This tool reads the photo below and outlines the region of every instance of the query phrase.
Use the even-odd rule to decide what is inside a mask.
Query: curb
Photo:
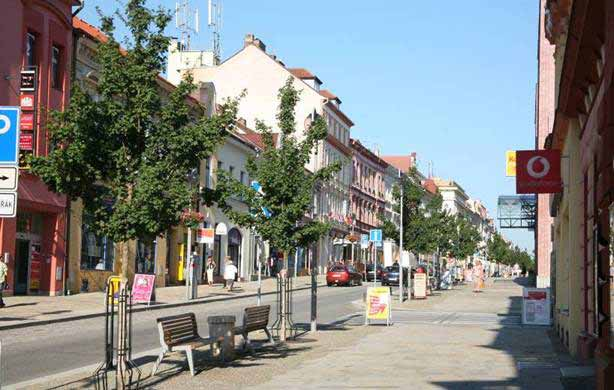
[[[208,298],[203,298],[191,301],[158,304],[160,305],[135,307],[132,311],[133,313],[146,311],[167,309],[216,302],[243,299],[243,298],[258,297],[258,292],[228,297]],[[0,330],[9,330],[46,325],[63,322],[69,322],[105,316],[105,312],[97,312],[54,319],[42,320],[37,320],[24,323],[4,325],[0,325]],[[299,291],[311,289],[311,285],[306,287],[294,288],[293,291]],[[276,294],[276,291],[262,292],[261,296]],[[326,286],[326,283],[316,285],[318,287],[322,287]]]

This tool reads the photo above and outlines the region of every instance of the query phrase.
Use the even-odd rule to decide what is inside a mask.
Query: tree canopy
[[[188,96],[196,88],[189,76],[167,94],[161,87],[159,77],[165,63],[165,56],[170,40],[164,31],[172,16],[164,9],[151,10],[145,7],[145,0],[128,0],[123,13],[117,13],[126,26],[129,36],[122,49],[115,35],[115,19],[101,14],[101,28],[108,39],[98,43],[96,57],[99,73],[96,97],[88,96],[75,81],[70,104],[64,112],[52,112],[49,124],[49,152],[47,156],[34,157],[31,162],[32,171],[42,179],[53,191],[66,194],[71,200],[82,199],[85,210],[93,216],[93,228],[117,242],[158,235],[179,222],[182,211],[190,206],[196,191],[186,179],[199,165],[200,160],[209,156],[224,139],[235,120],[237,101],[229,101],[211,118],[206,117],[203,107]]]
[[[328,130],[324,120],[319,116],[313,119],[312,123],[300,139],[295,116],[295,108],[300,99],[299,91],[294,88],[290,77],[278,93],[279,103],[277,117],[279,132],[279,145],[275,144],[273,134],[265,123],[257,121],[256,131],[262,135],[264,149],[256,156],[249,158],[246,168],[249,177],[260,185],[261,191],[240,182],[224,171],[218,171],[218,181],[214,190],[205,189],[202,197],[207,205],[217,204],[232,221],[241,226],[252,228],[273,247],[290,254],[298,247],[305,247],[314,242],[329,231],[330,225],[326,222],[311,218],[314,194],[317,186],[330,180],[341,167],[340,162],[332,163],[313,172],[306,171],[306,167],[318,143],[325,139]],[[232,207],[229,200],[234,198],[242,200],[248,206],[248,211],[244,212]]]

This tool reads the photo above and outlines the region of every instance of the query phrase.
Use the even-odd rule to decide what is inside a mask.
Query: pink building
[[[350,139],[350,145],[353,151],[353,174],[350,194],[351,202],[351,209],[356,221],[355,225],[357,234],[366,234],[371,229],[375,228],[380,225],[380,216],[384,214],[385,208],[385,187],[384,176],[388,164],[382,159],[363,145],[356,139]]]
[[[19,179],[17,209],[17,217],[0,219],[0,254],[9,253],[8,275],[9,293],[18,294],[62,294],[64,278],[66,274],[66,197],[51,193],[41,180],[29,173],[23,162],[28,154],[45,155],[48,149],[45,119],[49,110],[63,110],[69,102],[72,53],[72,7],[81,5],[79,0],[3,0],[0,18],[0,35],[2,42],[2,54],[0,58],[0,106],[22,106],[22,116],[20,146],[21,166]],[[21,82],[21,73],[24,69],[34,71],[34,91],[26,91]]]
[[[545,18],[540,14],[540,21],[538,43],[538,78],[536,95],[535,116],[535,149],[544,149],[546,137],[551,133],[554,120],[555,96],[555,70],[554,53],[555,47],[546,39],[544,26]],[[550,194],[537,194],[537,202],[535,236],[535,251],[537,271],[537,287],[550,287],[550,263],[552,247],[551,234],[551,228],[553,220],[550,214]],[[543,13],[546,0],[541,0],[540,13]]]

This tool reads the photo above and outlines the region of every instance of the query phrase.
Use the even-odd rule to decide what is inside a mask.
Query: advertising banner
[[[366,323],[370,320],[386,320],[387,324],[390,324],[391,316],[390,303],[391,305],[390,290],[388,287],[370,287],[367,292],[366,313]]]
[[[506,176],[508,177],[512,177],[516,176],[516,151],[506,151]]]
[[[38,251],[32,250],[31,254],[30,265],[30,283],[29,288],[32,290],[37,290],[40,288],[41,270],[41,256]]]
[[[519,194],[544,193],[557,193],[562,191],[561,166],[561,155],[559,150],[526,150],[516,152],[516,192]]]
[[[134,303],[150,303],[151,301],[155,283],[155,275],[147,274],[135,274],[132,291],[132,297]]]
[[[196,242],[202,244],[214,244],[215,229],[211,228],[199,228],[196,232]]]
[[[415,273],[414,276],[414,289],[413,291],[415,300],[416,299],[425,299],[426,297],[427,289],[427,285],[426,280],[427,282],[427,277],[426,273]]]
[[[526,325],[551,325],[550,297],[550,290],[547,288],[525,288],[523,290],[522,315],[522,323]]]

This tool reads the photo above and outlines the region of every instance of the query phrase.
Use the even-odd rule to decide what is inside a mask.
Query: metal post
[[[261,288],[262,284],[261,273],[261,268],[262,264],[260,260],[258,259],[257,258],[258,264],[258,281],[257,300],[257,305],[260,306],[261,304]]]
[[[373,287],[376,287],[377,277],[377,255],[376,250],[377,252],[376,244],[375,240],[372,244],[373,248],[373,266],[374,278]]]
[[[399,276],[399,303],[402,303],[404,299],[403,271],[403,205],[404,195],[403,184],[401,181],[400,206],[400,231],[399,238],[400,248],[399,255],[400,253],[399,264],[400,271]],[[408,288],[409,286],[409,280],[408,282]],[[410,278],[410,275],[407,277]],[[408,273],[411,274],[411,272]]]
[[[310,329],[312,333],[317,331],[317,267],[315,266],[315,262],[312,257],[310,264],[311,266],[311,325]]]
[[[193,280],[194,272],[192,252],[191,248],[192,242],[192,231],[191,227],[188,227],[187,240],[187,247],[186,266],[188,267],[186,281],[186,296],[187,300],[195,299],[192,283],[193,285]]]

